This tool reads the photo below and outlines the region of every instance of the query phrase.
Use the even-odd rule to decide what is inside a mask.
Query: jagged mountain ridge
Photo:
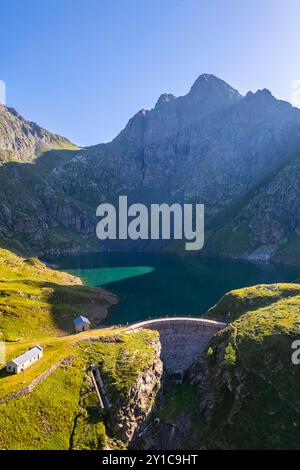
[[[298,150],[300,140],[299,135],[300,112],[286,103],[278,101],[266,89],[255,94],[250,93],[243,98],[224,82],[214,77],[205,75],[205,79],[200,77],[186,96],[178,98],[166,99],[161,97],[153,110],[149,111],[142,110],[131,119],[125,129],[109,144],[87,149],[82,155],[80,160],[71,162],[60,175],[55,175],[55,185],[66,188],[77,197],[85,197],[77,183],[77,178],[83,178],[94,182],[106,197],[110,197],[112,189],[118,193],[135,191],[139,188],[140,199],[154,189],[168,199],[174,194],[184,199],[197,199],[205,202],[208,216],[218,212],[221,207],[226,207],[233,199],[252,187],[272,169],[284,162],[286,158]],[[68,172],[72,173],[72,182],[65,177]],[[102,181],[108,171],[110,180]],[[221,99],[218,87],[224,87]],[[215,88],[218,99],[213,95]],[[191,112],[195,108],[198,112]]]
[[[40,154],[48,150],[53,149],[65,148],[74,149],[78,148],[67,139],[61,136],[52,133],[42,128],[35,123],[25,119],[14,109],[0,104],[0,162],[13,160],[23,162],[29,162],[33,160]]]
[[[300,111],[289,104],[278,100],[266,89],[243,96],[225,82],[212,75],[204,74],[198,78],[187,95],[178,98],[170,94],[162,94],[153,109],[140,111],[130,120],[125,128],[112,142],[70,152],[69,157],[61,159],[56,153],[55,164],[39,165],[37,158],[34,168],[42,171],[43,185],[37,183],[31,193],[35,203],[41,206],[44,215],[43,226],[33,218],[39,234],[39,240],[33,240],[31,235],[24,229],[21,245],[42,252],[55,248],[68,250],[96,244],[94,215],[97,206],[104,201],[114,201],[119,194],[127,194],[132,201],[147,202],[191,201],[202,202],[206,205],[207,239],[204,254],[240,257],[255,255],[280,257],[280,251],[290,237],[297,238],[298,211],[295,203],[287,218],[284,203],[280,212],[275,218],[279,228],[272,231],[279,234],[273,244],[273,235],[264,228],[265,224],[256,224],[256,214],[262,214],[261,219],[268,220],[267,212],[271,218],[274,211],[264,207],[268,199],[264,194],[280,174],[289,173],[287,169],[300,150]],[[11,196],[7,205],[4,197],[3,203],[13,213],[15,204]],[[251,212],[251,204],[255,204],[259,193],[261,203]],[[0,210],[0,231],[6,222]],[[269,234],[273,250],[265,249]],[[53,154],[42,157],[43,162],[53,159]],[[20,219],[27,216],[27,209],[23,209]],[[137,248],[147,249],[147,245],[136,244]],[[24,178],[18,174],[18,178],[22,185]],[[56,240],[48,235],[50,230]]]

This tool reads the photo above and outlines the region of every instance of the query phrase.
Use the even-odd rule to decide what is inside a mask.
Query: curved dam
[[[130,326],[126,331],[133,331],[144,328],[158,331],[160,335],[161,348],[161,358],[164,364],[165,369],[168,374],[182,374],[187,370],[198,356],[206,347],[210,340],[215,334],[226,326],[227,324],[202,318],[179,317],[163,318],[150,320],[137,323]]]

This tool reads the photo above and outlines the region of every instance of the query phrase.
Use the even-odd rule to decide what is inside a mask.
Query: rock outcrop
[[[52,133],[42,128],[36,124],[25,119],[14,109],[0,104],[0,163],[7,161],[16,160],[20,162],[31,162],[39,155],[44,152],[55,148],[60,149],[66,148],[75,149],[76,147],[67,139],[61,136]]]
[[[121,396],[113,401],[113,407],[110,411],[110,416],[108,425],[110,433],[114,438],[119,440],[128,445],[134,434],[145,420],[151,411],[155,402],[158,393],[160,389],[163,372],[163,365],[160,356],[160,344],[158,336],[152,344],[154,354],[152,363],[142,368],[137,379],[125,396]]]

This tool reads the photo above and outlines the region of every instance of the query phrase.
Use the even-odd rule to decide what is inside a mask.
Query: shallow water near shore
[[[126,324],[145,319],[163,316],[201,316],[220,299],[220,297],[230,290],[262,283],[291,282],[300,278],[300,272],[299,268],[291,266],[247,262],[243,261],[212,259],[204,259],[147,253],[139,253],[112,252],[108,253],[84,253],[73,255],[55,257],[46,261],[56,264],[60,269],[81,277],[85,284],[89,286],[101,286],[117,295],[119,299],[119,304],[111,308],[107,317],[101,324],[105,325],[118,324]]]

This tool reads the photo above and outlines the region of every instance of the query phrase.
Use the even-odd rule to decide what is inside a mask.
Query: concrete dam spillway
[[[206,348],[211,338],[227,324],[203,318],[189,317],[175,317],[171,318],[166,318],[154,319],[137,323],[130,326],[126,331],[133,331],[144,328],[159,331],[161,346],[161,357],[167,374],[181,374],[185,372],[199,355]]]

